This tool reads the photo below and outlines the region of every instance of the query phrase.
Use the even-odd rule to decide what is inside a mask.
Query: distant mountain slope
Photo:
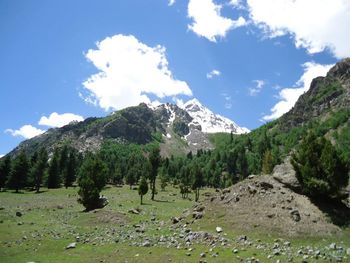
[[[190,151],[196,151],[199,149],[212,149],[213,147],[208,138],[206,133],[221,132],[225,132],[237,134],[248,132],[248,130],[240,127],[232,121],[228,119],[215,114],[194,99],[188,102],[183,109],[174,104],[162,104],[156,107],[144,104],[140,104],[139,106],[131,107],[115,112],[103,118],[88,118],[81,122],[75,122],[60,128],[51,129],[43,134],[23,142],[10,153],[12,155],[16,154],[20,149],[24,149],[29,154],[37,151],[40,147],[44,147],[50,152],[64,144],[69,144],[80,152],[95,151],[99,149],[105,140],[111,140],[117,143],[125,143],[146,144],[155,141],[160,142],[163,156],[184,154]]]

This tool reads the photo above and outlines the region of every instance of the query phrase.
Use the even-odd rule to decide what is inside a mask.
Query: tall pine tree
[[[156,190],[155,184],[156,182],[156,178],[158,173],[158,169],[160,164],[161,159],[160,155],[160,151],[159,147],[155,147],[157,148],[153,148],[149,156],[149,160],[151,164],[150,182],[151,184],[151,200],[154,200],[154,198]]]
[[[47,166],[48,156],[46,151],[45,148],[41,148],[35,159],[36,160],[32,162],[32,166],[30,172],[30,176],[34,186],[37,193],[39,193],[40,189]]]
[[[0,160],[0,190],[2,190],[5,188],[6,184],[7,181],[10,175],[11,169],[11,160],[10,156],[6,156]]]
[[[56,149],[51,160],[49,165],[48,174],[47,187],[50,188],[59,188],[61,184],[60,170],[59,167],[59,153],[58,149]]]
[[[7,185],[10,189],[14,189],[17,194],[21,188],[22,189],[25,185],[28,177],[29,168],[30,168],[28,159],[27,158],[25,151],[21,151],[17,157],[15,157],[7,184]]]

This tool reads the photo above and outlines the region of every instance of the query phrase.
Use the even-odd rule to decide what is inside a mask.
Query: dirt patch
[[[125,224],[127,221],[127,219],[125,215],[121,213],[115,211],[111,211],[103,209],[99,209],[88,213],[90,213],[90,219],[92,223],[99,224]]]
[[[256,176],[241,182],[210,197],[203,203],[206,208],[207,214],[212,213],[224,213],[225,219],[236,229],[249,230],[254,229],[269,233],[277,233],[287,236],[318,236],[333,235],[341,232],[340,228],[332,223],[329,217],[324,213],[305,196],[294,192],[270,176],[266,175],[262,176]]]

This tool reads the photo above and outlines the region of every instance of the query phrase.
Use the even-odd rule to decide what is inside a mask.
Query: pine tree
[[[0,160],[0,191],[4,189],[6,185],[6,183],[10,175],[11,169],[11,160],[10,156],[6,156]]]
[[[59,166],[60,178],[65,181],[67,177],[67,171],[68,159],[69,149],[67,145],[66,145],[61,149],[59,159]]]
[[[150,154],[149,159],[149,160],[151,164],[150,183],[151,183],[151,194],[152,192],[151,200],[154,200],[154,198],[156,190],[155,184],[157,175],[158,173],[158,168],[160,164],[161,159],[160,155],[160,151],[159,147],[155,147],[157,148],[153,148]]]
[[[141,202],[141,206],[143,203],[143,197],[146,193],[147,195],[148,190],[148,186],[146,178],[143,176],[142,175],[139,185],[138,192],[140,196]]]
[[[265,174],[270,174],[272,171],[274,167],[274,163],[272,154],[270,150],[266,150],[268,151],[265,151],[262,162],[262,173]]]
[[[106,184],[107,180],[107,175],[108,171],[105,163],[95,156],[89,156],[85,158],[85,159],[79,171],[78,178],[79,189],[78,193],[80,197],[79,196],[78,202],[85,206],[87,211],[97,208],[101,207],[101,202],[100,193],[103,188]]]
[[[48,156],[46,150],[43,148],[41,148],[35,159],[35,162],[32,158],[33,164],[32,162],[32,167],[30,171],[30,177],[32,178],[33,186],[34,186],[37,193],[39,193],[41,184],[42,184],[43,179],[45,171],[47,167]]]
[[[71,150],[69,155],[65,169],[65,173],[63,174],[65,175],[64,182],[66,188],[71,187],[76,179],[76,170],[77,162],[76,155],[74,150]]]
[[[132,167],[130,168],[129,168],[126,174],[126,179],[125,177],[126,183],[130,186],[130,190],[132,188],[132,184],[133,186],[137,181],[136,177],[138,172],[136,167]]]
[[[203,174],[200,168],[196,162],[192,167],[191,171],[192,179],[192,188],[195,192],[195,201],[196,203],[199,199],[199,189],[204,185]]]
[[[56,149],[50,162],[48,172],[48,179],[47,184],[48,188],[59,188],[61,185],[61,181],[59,165],[59,153],[58,149]]]
[[[30,166],[26,155],[24,151],[21,151],[18,156],[14,159],[12,167],[9,178],[7,184],[10,189],[15,189],[17,194],[22,187],[24,187],[27,179]]]
[[[330,142],[323,138],[318,138],[313,131],[310,131],[306,137],[301,143],[297,150],[292,157],[292,163],[296,171],[296,175],[299,182],[300,183],[305,194],[316,197],[338,197],[340,190],[348,184],[349,174],[345,163],[340,158],[334,147]]]

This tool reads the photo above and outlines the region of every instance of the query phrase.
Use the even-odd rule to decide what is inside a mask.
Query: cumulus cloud
[[[247,0],[247,3],[250,15],[250,19],[259,27],[263,29],[266,34],[272,38],[290,33],[294,38],[296,47],[305,47],[311,54],[320,52],[326,49],[331,50],[337,58],[342,58],[350,55],[350,1],[346,0],[254,0]]]
[[[148,95],[151,94],[161,99],[167,96],[185,95],[192,96],[192,92],[186,82],[177,80],[169,69],[167,60],[165,47],[158,45],[154,47],[150,47],[142,43],[132,35],[127,36],[119,34],[112,37],[108,37],[97,44],[97,49],[91,49],[87,52],[86,57],[100,72],[91,76],[83,83],[84,88],[88,91],[89,95],[84,100],[94,103],[107,111],[110,109],[121,109],[130,106],[136,105],[142,102],[150,103],[151,101]]]
[[[170,6],[174,5],[176,1],[174,0],[169,0],[168,3],[169,7]]]
[[[192,31],[198,35],[204,37],[213,42],[217,42],[217,37],[225,37],[228,31],[235,28],[243,26],[246,24],[246,20],[242,17],[240,17],[236,20],[221,16],[221,10],[222,6],[214,3],[213,0],[189,0],[188,7],[188,17],[192,19],[192,23],[187,27]]]
[[[249,92],[250,96],[255,96],[259,93],[260,93],[262,89],[265,84],[265,81],[263,80],[254,80],[252,81],[256,84],[255,87],[249,88]]]
[[[25,125],[18,129],[19,130],[7,129],[6,128],[5,133],[8,133],[15,137],[22,137],[26,139],[29,139],[41,134],[45,132],[45,130],[42,130],[35,127],[31,125]]]
[[[275,119],[281,116],[292,108],[300,96],[301,95],[309,90],[311,82],[315,77],[321,76],[325,76],[329,70],[333,65],[325,65],[319,64],[312,62],[308,62],[303,64],[304,72],[300,79],[296,83],[294,88],[285,88],[280,91],[278,96],[279,102],[273,106],[271,110],[271,114],[263,117],[262,120],[266,121],[270,121]]]
[[[41,125],[51,127],[61,127],[66,125],[73,121],[83,121],[84,119],[82,116],[71,113],[57,114],[59,113],[54,112],[50,114],[49,117],[43,116],[40,119],[38,124]]]
[[[5,155],[4,154],[0,154],[0,158],[4,157]]]
[[[215,69],[210,72],[206,74],[206,77],[209,79],[211,79],[215,76],[220,76],[221,74],[221,72]]]

